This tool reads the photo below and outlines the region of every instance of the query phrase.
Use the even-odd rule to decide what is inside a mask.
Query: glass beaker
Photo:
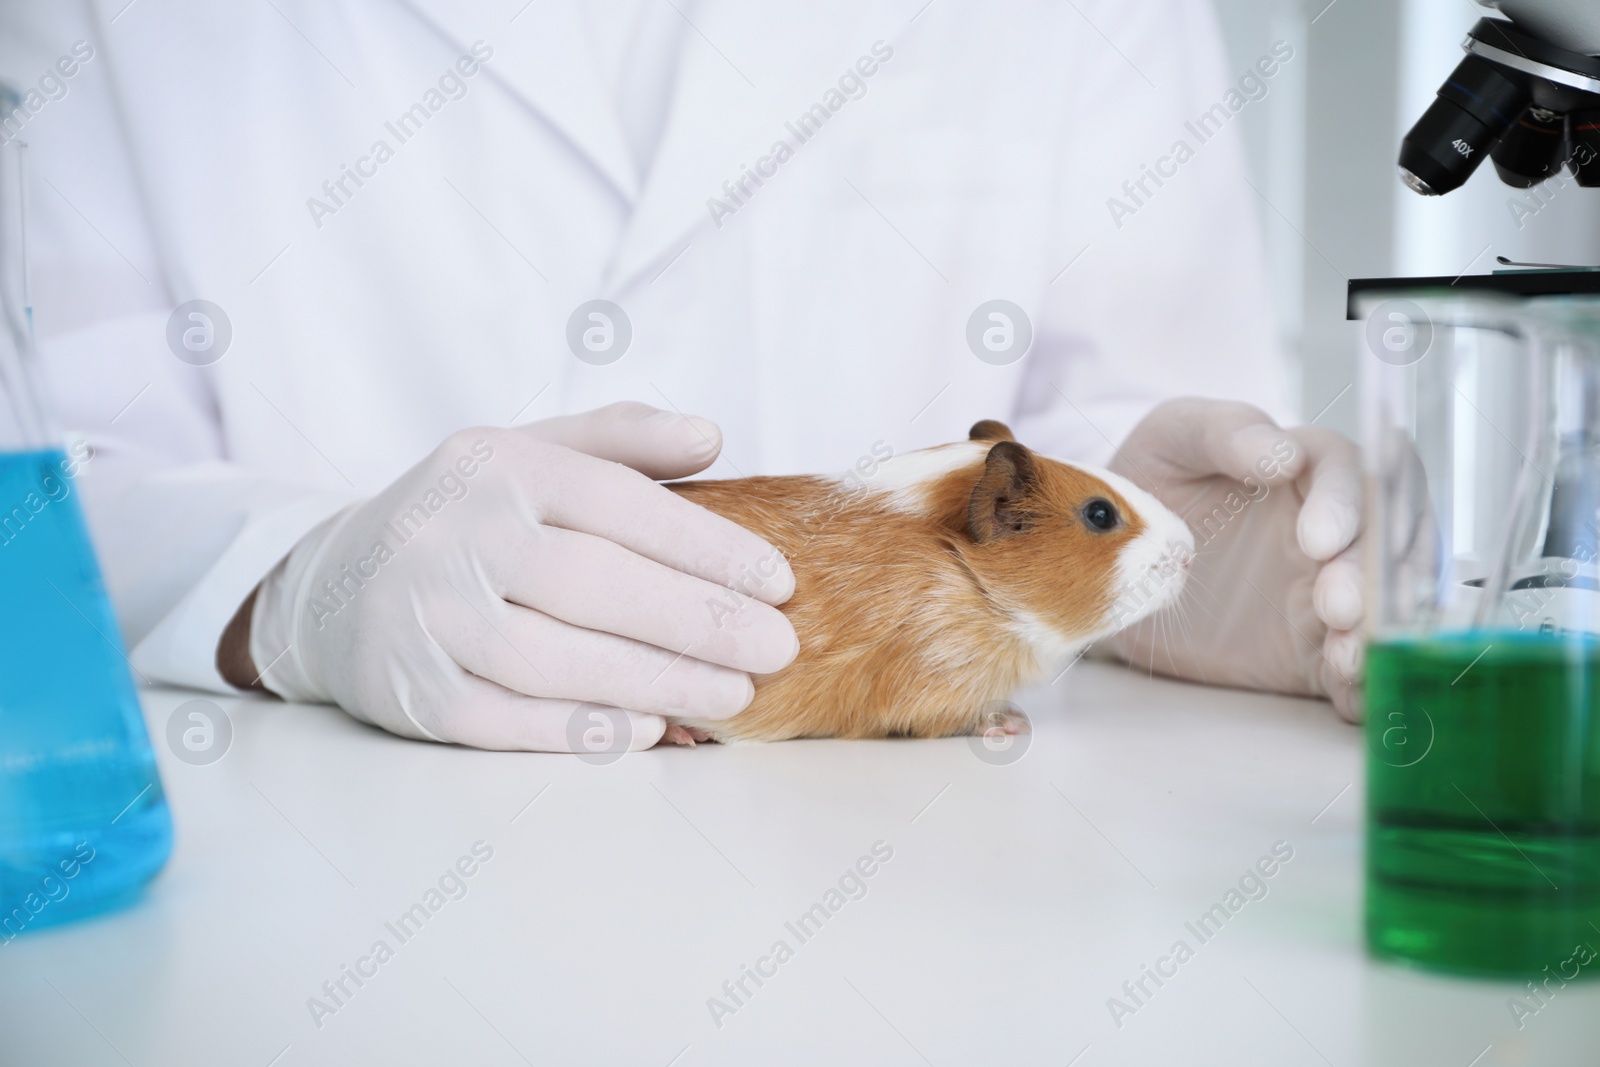
[[[0,454],[0,944],[29,930],[103,911],[131,900],[165,862],[173,841],[170,815],[116,623],[84,523],[73,475],[91,458],[82,443],[66,448],[57,442],[36,381],[26,263],[26,147],[14,138],[0,146]]]
[[[1513,279],[1472,293],[1431,288],[1352,291],[1352,315],[1366,320],[1361,367],[1369,519],[1365,569],[1371,608],[1366,672],[1367,782],[1366,933],[1373,954],[1447,971],[1564,982],[1600,972],[1600,691],[1600,303],[1598,295],[1531,295],[1519,290],[1560,288],[1547,279]],[[1592,291],[1600,276],[1571,286]]]

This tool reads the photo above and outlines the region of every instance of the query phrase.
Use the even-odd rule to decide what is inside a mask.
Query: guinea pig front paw
[[[1031,721],[1025,713],[1015,705],[1008,702],[986,705],[974,724],[971,734],[975,736],[1017,735],[1031,733]]]
[[[666,728],[658,744],[663,745],[675,745],[693,747],[699,742],[712,742],[717,739],[709,732],[699,728],[671,722]]]

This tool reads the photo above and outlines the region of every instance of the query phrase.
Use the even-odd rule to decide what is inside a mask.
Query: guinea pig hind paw
[[[658,744],[694,747],[697,742],[711,742],[717,740],[712,734],[700,728],[674,723],[667,726]]]
[[[668,724],[659,740],[657,745],[685,745],[693,748],[696,742],[691,732],[687,727],[677,724]]]

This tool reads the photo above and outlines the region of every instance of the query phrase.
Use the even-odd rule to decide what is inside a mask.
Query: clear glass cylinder
[[[1362,294],[1353,307],[1365,323],[1361,359],[1363,433],[1369,515],[1364,566],[1370,610],[1366,692],[1368,750],[1367,937],[1375,955],[1441,969],[1514,977],[1567,968],[1579,944],[1600,947],[1600,487],[1600,297],[1528,297],[1434,291]]]

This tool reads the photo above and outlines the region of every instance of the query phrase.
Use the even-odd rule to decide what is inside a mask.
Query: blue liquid
[[[0,454],[0,944],[23,932],[105,911],[132,901],[168,858],[172,842],[171,819],[120,638],[80,510],[78,491],[65,472],[74,468],[61,450]]]

